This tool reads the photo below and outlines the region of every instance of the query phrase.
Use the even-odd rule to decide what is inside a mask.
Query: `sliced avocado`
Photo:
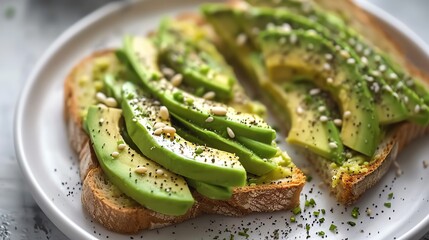
[[[317,87],[311,83],[299,81],[299,82],[286,83],[281,85],[273,83],[271,84],[270,93],[280,102],[286,105],[291,124],[287,139],[289,143],[297,145],[306,148],[330,161],[337,163],[341,166],[345,158],[343,145],[340,137],[340,133],[334,122],[333,114],[331,112],[332,107],[327,102],[327,97],[326,93],[321,93],[312,96],[308,93]]]
[[[187,179],[188,184],[201,194],[211,199],[218,200],[226,200],[230,199],[233,193],[232,187],[226,187],[213,185],[198,181],[193,180],[191,179]]]
[[[221,136],[211,131],[203,129],[197,126],[191,122],[185,120],[177,116],[173,116],[178,122],[176,125],[180,126],[179,129],[187,129],[192,132],[194,136],[198,136],[198,139],[203,143],[210,147],[229,152],[234,153],[239,157],[239,160],[247,172],[257,175],[262,175],[267,173],[275,168],[275,164],[270,161],[263,159],[257,155],[249,149],[237,142]],[[277,148],[276,151],[273,156],[277,153]]]
[[[127,129],[129,134],[133,141],[144,155],[172,171],[185,177],[212,184],[223,186],[241,186],[245,183],[246,175],[246,171],[240,163],[237,156],[234,154],[195,144],[186,140],[177,134],[172,126],[168,116],[166,118],[165,111],[161,111],[161,106],[152,98],[146,96],[130,82],[123,85],[123,98],[122,107]],[[156,123],[164,125],[155,129]]]
[[[277,148],[274,143],[270,144],[267,144],[259,142],[249,138],[237,136],[236,138],[238,142],[239,142],[246,146],[247,148],[252,149],[253,152],[259,156],[263,158],[270,158],[274,156],[277,152]]]
[[[346,42],[340,41],[341,37],[331,33],[331,31],[325,27],[302,16],[292,13],[285,9],[261,8],[257,8],[253,7],[243,11],[236,10],[239,21],[246,31],[247,35],[251,38],[256,46],[259,47],[257,40],[260,31],[266,29],[279,28],[286,31],[293,29],[299,29],[317,32],[335,45],[337,45],[343,49],[343,54],[349,55],[358,61],[357,65],[361,65],[362,61],[357,52]],[[379,88],[370,91],[375,101],[376,113],[381,124],[390,124],[402,121],[409,117],[407,110],[401,100],[396,93],[391,90],[391,88],[381,76],[373,76],[365,75],[365,79],[369,79],[373,82],[368,84],[376,85]],[[373,66],[364,63],[360,72],[371,73],[378,69]],[[328,55],[327,57],[333,57]]]
[[[249,3],[256,6],[268,6],[278,9],[290,11],[302,16],[306,16],[310,21],[324,26],[329,30],[334,40],[342,42],[348,43],[358,56],[364,63],[364,67],[369,67],[370,73],[366,78],[372,91],[384,98],[376,97],[375,100],[382,102],[378,106],[379,122],[392,123],[397,122],[406,117],[417,123],[424,125],[429,124],[429,90],[427,86],[418,79],[413,78],[408,75],[384,53],[379,49],[366,41],[363,37],[347,26],[347,23],[335,14],[321,9],[318,5],[313,2],[294,0],[266,1],[260,0],[248,0]],[[402,104],[406,111],[398,108]],[[402,103],[400,105],[396,104],[398,100]],[[384,79],[385,84],[378,79]],[[394,98],[391,97],[392,93]]]
[[[141,155],[128,146],[125,142],[120,133],[120,122],[122,110],[103,107],[89,106],[86,122],[93,147],[103,171],[111,182],[127,195],[147,208],[160,213],[178,216],[184,214],[193,206],[194,200],[185,181],[182,177],[171,172],[154,162]],[[163,171],[162,175],[156,174],[157,171]],[[137,169],[143,170],[139,174]]]
[[[261,34],[260,40],[268,71],[272,80],[283,82],[294,77],[301,76],[314,81],[319,87],[328,91],[333,96],[340,106],[343,117],[342,121],[343,125],[341,131],[341,139],[344,144],[352,149],[368,156],[373,156],[380,139],[380,128],[372,98],[367,87],[365,80],[363,80],[356,64],[356,60],[352,58],[346,58],[340,54],[333,44],[316,33],[299,30],[286,31],[276,30],[270,30]],[[328,61],[325,57],[326,53],[335,56]],[[318,93],[317,89],[309,94],[313,95]]]
[[[157,60],[156,50],[150,41],[144,38],[132,37],[126,37],[124,49],[133,67],[140,76],[142,84],[153,94],[173,113],[183,118],[191,121],[195,124],[206,129],[214,130],[223,136],[229,136],[227,129],[230,128],[233,132],[235,136],[240,136],[250,138],[263,143],[270,144],[275,139],[276,133],[264,120],[255,115],[238,112],[224,104],[203,99],[183,91],[175,87],[165,79],[161,78],[161,75],[156,64]],[[214,118],[211,122],[205,121],[209,118]]]
[[[212,91],[215,93],[215,99],[220,100],[226,100],[231,99],[233,92],[233,86],[237,80],[232,71],[216,48],[206,39],[202,30],[198,35],[198,26],[186,21],[173,21],[169,19],[165,19],[159,27],[155,38],[155,42],[160,52],[161,61],[173,69],[178,73],[182,74],[184,82],[194,87],[203,87],[205,92]]]

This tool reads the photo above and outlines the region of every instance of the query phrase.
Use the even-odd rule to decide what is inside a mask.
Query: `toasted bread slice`
[[[297,168],[293,168],[293,177],[279,180],[272,184],[256,185],[235,188],[231,199],[223,201],[209,199],[193,191],[196,202],[186,215],[178,217],[169,216],[151,211],[140,205],[122,193],[106,179],[99,165],[88,137],[82,127],[82,118],[79,114],[79,96],[82,87],[78,80],[85,76],[91,76],[92,69],[95,61],[100,57],[107,58],[114,56],[113,50],[97,52],[84,59],[74,67],[65,82],[65,115],[68,126],[69,139],[72,147],[78,153],[80,166],[80,174],[83,182],[82,201],[83,206],[94,219],[113,231],[124,233],[134,233],[140,230],[158,228],[178,223],[205,213],[233,216],[240,216],[255,212],[268,212],[291,209],[299,204],[299,196],[305,182],[305,175]],[[240,101],[243,101],[243,95],[241,94]]]

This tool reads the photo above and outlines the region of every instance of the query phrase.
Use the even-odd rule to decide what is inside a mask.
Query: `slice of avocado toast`
[[[293,77],[301,76],[314,81],[318,86],[327,90],[332,95],[339,105],[342,113],[342,122],[341,137],[343,144],[354,150],[369,156],[373,155],[380,140],[380,129],[372,98],[366,85],[360,74],[356,65],[356,60],[352,58],[347,58],[339,54],[334,46],[328,41],[316,33],[299,30],[286,31],[276,30],[269,30],[261,34],[260,40],[266,64],[270,77],[274,81],[284,81]],[[328,61],[325,59],[325,54],[330,54],[336,57]],[[320,90],[315,90],[308,93],[311,95],[319,94]]]
[[[173,117],[179,122],[178,125],[182,125],[181,129],[186,129],[191,132],[203,143],[207,144],[207,146],[214,147],[218,149],[226,151],[235,153],[239,158],[239,160],[247,172],[257,175],[262,175],[267,173],[273,170],[276,166],[274,163],[266,159],[260,157],[253,152],[249,149],[237,142],[227,138],[225,138],[211,131],[203,129],[179,117],[175,116]],[[277,148],[276,151],[271,157],[277,153]]]
[[[139,148],[142,153],[172,171],[185,177],[205,182],[222,186],[242,186],[245,184],[246,174],[245,170],[238,160],[238,157],[234,154],[203,146],[197,145],[184,139],[177,134],[175,128],[171,126],[170,120],[166,108],[160,105],[152,98],[148,98],[131,83],[125,83],[123,86],[123,99],[122,108],[128,132],[133,141]]]
[[[379,69],[369,64],[367,59],[360,56],[348,42],[341,41],[341,37],[332,32],[327,28],[302,16],[295,14],[284,9],[260,8],[253,7],[248,9],[241,11],[235,9],[236,14],[240,23],[255,46],[260,49],[257,37],[261,31],[268,29],[279,28],[286,31],[294,29],[299,29],[317,32],[326,39],[331,41],[335,45],[337,45],[343,49],[341,54],[348,55],[357,60],[357,65],[362,67],[361,72],[373,72]],[[399,122],[409,118],[409,114],[397,93],[393,92],[391,88],[384,80],[381,76],[372,76],[368,75],[363,76],[368,80],[368,84],[375,85],[370,92],[375,100],[375,106],[380,124],[389,124]],[[331,54],[325,57],[332,58]]]
[[[88,112],[86,122],[92,144],[102,169],[109,179],[112,182],[123,192],[147,208],[164,214],[173,215],[183,215],[193,206],[194,200],[190,192],[186,182],[182,177],[169,171],[158,164],[141,155],[128,146],[120,134],[122,111],[118,109],[96,106],[90,106]]]
[[[428,102],[429,92],[428,87],[419,80],[409,76],[396,64],[391,61],[389,57],[375,46],[370,44],[351,28],[347,27],[347,23],[334,14],[323,10],[317,4],[304,1],[291,0],[271,1],[249,0],[248,2],[256,6],[265,6],[274,7],[277,9],[290,11],[305,17],[316,24],[320,24],[329,29],[330,33],[336,41],[341,41],[349,44],[362,61],[366,67],[371,68],[367,78],[372,91],[392,93],[403,104],[407,111],[407,117],[413,121],[423,125],[429,124],[429,111]],[[398,120],[402,117],[397,113],[392,117],[392,109],[388,109],[386,105],[382,107],[390,111],[380,115],[385,118],[397,118]],[[380,87],[380,78],[389,85],[382,84]],[[387,103],[391,102],[394,103],[396,99],[388,99]],[[392,123],[397,121],[386,121],[386,123]],[[388,107],[392,108],[393,104]]]
[[[160,52],[161,61],[174,70],[177,74],[181,74],[183,81],[191,86],[200,88],[203,93],[200,95],[206,94],[211,91],[215,94],[209,98],[220,100],[227,100],[232,98],[233,91],[233,87],[237,80],[232,71],[223,58],[217,51],[212,44],[208,43],[202,31],[198,31],[198,26],[193,23],[184,21],[174,23],[169,19],[164,19],[159,27],[154,40]],[[174,77],[178,77],[179,75],[175,75]]]
[[[197,125],[207,129],[215,130],[219,134],[230,137],[235,136],[240,136],[250,138],[269,145],[275,138],[276,132],[259,117],[254,115],[238,112],[224,104],[207,100],[200,98],[174,87],[170,82],[163,78],[157,67],[157,56],[156,50],[151,42],[145,38],[131,37],[126,37],[124,43],[124,49],[131,64],[141,78],[141,83],[164,105],[173,113],[185,119],[191,120]],[[213,119],[213,121],[206,121],[209,119]]]

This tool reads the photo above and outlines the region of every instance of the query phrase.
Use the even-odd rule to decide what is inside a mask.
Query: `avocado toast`
[[[79,154],[83,184],[82,203],[92,217],[110,229],[120,232],[135,232],[139,230],[161,227],[177,223],[204,213],[212,213],[236,216],[254,212],[284,210],[296,206],[299,200],[299,193],[306,179],[299,170],[294,167],[288,181],[271,183],[255,177],[247,180],[247,186],[241,186],[240,180],[221,183],[225,186],[204,183],[210,179],[191,180],[186,183],[192,187],[193,206],[189,208],[190,199],[187,193],[183,192],[187,197],[181,197],[186,206],[165,214],[144,207],[135,200],[130,199],[131,194],[119,189],[119,185],[111,181],[98,156],[94,140],[90,143],[86,131],[90,131],[100,125],[105,124],[105,118],[97,117],[91,130],[85,111],[86,106],[101,102],[110,107],[124,106],[128,99],[119,91],[115,91],[115,84],[124,80],[139,85],[138,81],[152,75],[132,67],[134,71],[116,74],[114,79],[104,77],[105,72],[122,72],[115,68],[116,63],[110,64],[125,56],[126,61],[118,60],[128,68],[133,64],[126,47],[119,54],[109,51],[96,53],[79,63],[70,74],[66,82],[66,113],[72,145]],[[170,100],[159,101],[162,95],[157,97],[149,96],[148,99],[156,99],[170,111],[171,124],[158,120],[146,126],[149,131],[153,127],[153,136],[158,134],[156,124],[161,122],[167,126],[173,125],[178,136],[189,142],[205,147],[213,147],[227,152],[231,151],[241,158],[247,158],[268,168],[274,163],[266,162],[266,158],[272,158],[275,147],[268,143],[271,138],[268,133],[255,141],[250,137],[259,135],[250,135],[240,139],[240,128],[229,131],[224,125],[216,126],[211,129],[205,125],[216,119],[212,116],[206,115],[199,120],[194,118],[186,120],[187,115],[172,111],[178,102],[184,104],[194,103],[193,96],[215,99],[219,97],[220,103],[231,97],[223,91],[228,88],[218,89],[205,83],[201,76],[194,74],[190,82],[184,73],[181,79],[174,74],[167,79],[173,84],[183,81],[187,87],[180,91],[167,91],[167,95],[171,96]],[[351,187],[350,192],[345,191],[346,187],[336,184],[337,192],[345,195],[345,200],[338,199],[349,204],[380,178],[396,155],[397,149],[394,145],[400,147],[423,131],[424,127],[417,127],[413,124],[403,124],[400,126],[412,126],[416,128],[407,138],[402,133],[399,139],[396,134],[401,132],[396,130],[390,132],[395,134],[382,136],[386,145],[380,144],[375,157],[368,172],[364,174],[351,174],[348,182]],[[330,126],[326,131],[326,140],[321,148],[317,141],[313,142],[303,138],[287,138],[290,143],[301,142],[321,151],[316,152],[304,150],[317,168],[328,173],[326,179],[332,179],[331,162],[324,159],[331,157],[340,164],[345,161],[341,154],[342,142],[338,140],[339,132],[332,133],[339,115],[338,110],[332,110],[328,98],[322,97],[316,101],[304,102],[310,106],[317,106],[318,118],[328,117],[327,122]],[[147,151],[137,146],[148,139],[144,137],[137,141],[134,134],[130,134],[128,127],[133,122],[133,118],[128,117],[129,124],[117,123],[123,139],[116,143],[117,151],[111,149],[108,153],[112,161],[120,160],[123,149],[136,149],[137,154]],[[243,112],[255,113],[260,111],[245,95],[236,83],[232,100],[228,101],[227,107],[217,106],[221,111],[230,106]],[[173,51],[161,52],[161,62],[159,71],[166,76],[184,70],[180,67],[172,67],[178,62],[165,60]],[[298,83],[286,84],[280,89],[293,90],[299,100]],[[131,174],[150,173],[150,169],[137,165]],[[143,94],[134,100],[142,101],[144,94],[156,95],[148,89],[154,86],[143,86]],[[162,177],[171,176],[167,169],[162,168]],[[254,170],[242,163],[247,172],[261,170],[257,167]],[[274,98],[280,98],[268,89],[263,89]],[[203,82],[204,90],[198,89],[198,81]],[[155,102],[153,107],[160,113],[160,106]],[[162,130],[161,135],[165,134],[170,139],[172,131],[168,133]],[[196,155],[203,150],[198,147],[194,149]],[[147,106],[146,102],[138,102],[138,106]],[[282,177],[281,170],[272,171],[273,175],[279,173]],[[184,180],[188,177],[197,178],[199,174],[186,176]],[[152,170],[156,174],[162,167],[158,167]],[[109,97],[105,98],[99,92],[103,92]],[[97,112],[97,107],[92,107],[92,112]],[[206,67],[199,70],[206,74]],[[163,154],[161,151],[150,159]],[[149,53],[145,47],[144,56]],[[162,51],[163,47],[157,46],[158,50]],[[249,154],[248,149],[257,154]],[[341,175],[341,180],[345,180],[345,175]],[[374,176],[372,181],[367,175]],[[323,91],[321,95],[330,95]],[[98,114],[104,111],[102,106]],[[149,117],[143,112],[143,118]],[[163,80],[155,77],[155,81]],[[289,120],[285,120],[284,124],[288,124]],[[301,88],[306,90],[308,85]],[[145,59],[142,64],[148,63]],[[182,209],[187,209],[185,214]]]

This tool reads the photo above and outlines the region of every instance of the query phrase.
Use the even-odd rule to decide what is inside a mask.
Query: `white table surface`
[[[28,186],[23,177],[18,165],[13,144],[13,130],[15,106],[21,89],[25,83],[27,77],[38,59],[52,42],[66,29],[81,18],[109,1],[110,0],[0,0],[0,239],[67,239],[45,215],[37,205],[30,194]],[[429,0],[369,0],[401,20],[425,40],[429,45]],[[423,239],[429,240],[429,232]]]

